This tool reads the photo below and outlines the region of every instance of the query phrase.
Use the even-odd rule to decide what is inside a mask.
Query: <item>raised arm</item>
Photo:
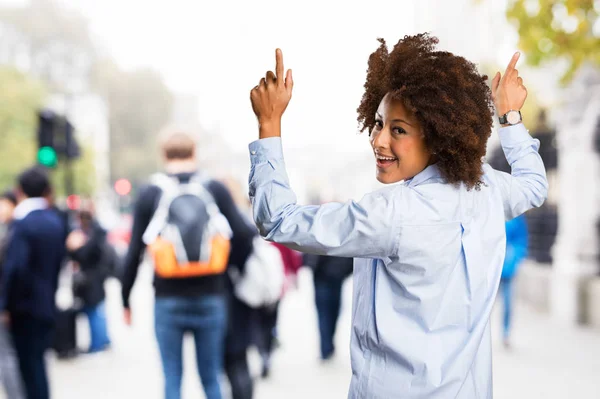
[[[350,257],[381,257],[393,255],[396,232],[392,228],[399,228],[393,219],[398,215],[396,196],[401,190],[400,186],[392,187],[367,195],[360,202],[332,203],[320,206],[300,206],[296,204],[296,197],[289,185],[281,148],[281,119],[291,98],[293,85],[291,70],[284,75],[282,50],[276,49],[276,74],[269,70],[251,92],[252,107],[259,124],[259,140],[250,144],[251,168],[249,181],[250,195],[253,204],[254,218],[261,235],[268,240],[278,242],[303,252]]]
[[[319,206],[299,206],[296,202],[296,197],[289,184],[281,149],[281,138],[269,138],[250,143],[251,165],[249,185],[255,221],[262,236],[271,241],[279,242],[299,251],[322,255],[331,255],[349,257],[386,257],[395,253],[395,246],[399,225],[396,221],[400,213],[397,205],[402,194],[403,186],[390,186],[366,195],[360,202],[330,203]]]
[[[520,111],[527,97],[527,91],[516,67],[520,54],[516,53],[509,63],[503,76],[498,72],[492,82],[492,95],[502,128],[499,133],[502,147],[508,162],[511,167],[511,175],[493,170],[494,176],[493,180],[498,187],[504,203],[505,218],[509,220],[532,208],[542,205],[547,196],[548,186],[544,165],[538,153],[539,141],[532,138],[521,122]]]
[[[535,207],[541,206],[547,197],[548,187],[544,165],[538,151],[540,142],[530,136],[523,124],[519,124],[514,126],[501,128],[499,133],[502,147],[508,162],[511,167],[511,174],[494,170],[487,164],[488,172],[493,174],[493,182],[498,188],[504,204],[505,219],[510,220]]]

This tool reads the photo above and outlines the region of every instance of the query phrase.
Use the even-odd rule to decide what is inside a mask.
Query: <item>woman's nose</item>
[[[389,147],[389,133],[388,129],[385,127],[381,129],[373,132],[371,136],[371,141],[372,147],[376,149],[379,148],[385,148]]]

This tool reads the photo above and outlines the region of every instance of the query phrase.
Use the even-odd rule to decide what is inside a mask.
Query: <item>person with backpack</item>
[[[181,384],[183,372],[182,351],[184,333],[192,333],[195,340],[197,366],[207,399],[222,399],[219,375],[223,368],[224,348],[228,311],[226,273],[229,263],[243,268],[252,248],[252,241],[256,233],[241,217],[227,189],[222,183],[210,179],[198,170],[195,141],[191,135],[180,131],[173,131],[165,135],[161,145],[166,173],[153,176],[149,184],[139,190],[135,204],[130,245],[125,259],[122,289],[125,322],[130,325],[133,319],[129,299],[146,246],[154,262],[155,314],[155,331],[160,352],[165,380],[165,399],[177,399],[181,398]]]

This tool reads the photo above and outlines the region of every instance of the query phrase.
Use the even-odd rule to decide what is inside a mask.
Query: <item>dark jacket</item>
[[[109,274],[109,261],[105,255],[108,254],[106,231],[94,220],[88,232],[88,240],[82,247],[75,251],[70,253],[71,258],[79,264],[79,271],[74,274],[73,285],[74,296],[82,300],[84,306],[95,306],[105,299],[104,283]]]
[[[138,270],[145,247],[142,237],[158,206],[158,202],[161,196],[161,189],[153,184],[140,189],[135,206],[131,240],[128,252],[125,258],[124,271],[122,282],[122,295],[124,307],[129,307],[129,297],[137,275]],[[229,263],[243,267],[252,249],[252,239],[258,232],[246,223],[237,208],[227,188],[221,183],[217,181],[211,181],[207,186],[221,212],[227,219],[233,232],[230,254]],[[155,293],[157,297],[179,296],[194,296],[226,293],[226,277],[222,275],[217,275],[177,279],[167,279],[159,277],[155,273],[154,280]],[[189,172],[175,175],[181,182],[188,182],[194,174]]]
[[[313,269],[313,273],[314,279],[321,280],[343,280],[353,273],[353,258],[349,258],[330,256],[323,256],[304,254],[304,264]]]
[[[31,317],[50,322],[54,321],[55,311],[55,297],[61,264],[65,256],[66,227],[63,221],[55,211],[49,210],[37,210],[30,213],[23,219],[14,221],[11,227],[11,234],[4,258],[2,281],[2,288],[0,292],[0,311],[9,311],[12,317]]]

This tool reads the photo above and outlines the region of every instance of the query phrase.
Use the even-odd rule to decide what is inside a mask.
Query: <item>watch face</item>
[[[519,123],[522,120],[518,111],[509,111],[507,114],[507,122],[512,125]]]

